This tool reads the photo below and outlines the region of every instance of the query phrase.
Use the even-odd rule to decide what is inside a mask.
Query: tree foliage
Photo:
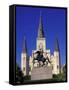
[[[21,70],[16,63],[16,83],[20,84],[18,83],[23,83],[23,74]]]

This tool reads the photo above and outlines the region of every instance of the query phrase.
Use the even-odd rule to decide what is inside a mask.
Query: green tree
[[[16,83],[20,84],[23,83],[24,79],[23,78],[23,74],[21,70],[16,63]]]
[[[66,78],[66,63],[63,67],[63,79],[65,82]]]

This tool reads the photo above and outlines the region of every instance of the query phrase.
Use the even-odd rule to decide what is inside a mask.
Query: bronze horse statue
[[[47,65],[49,61],[50,64],[51,62],[50,63],[48,56],[46,59],[43,55],[43,51],[38,51],[34,53],[37,54],[37,57],[33,59],[35,60],[38,60],[39,64],[40,67],[40,61],[44,62],[42,63],[44,64],[41,66],[45,65],[45,61]],[[48,61],[48,62],[47,63],[47,61]]]

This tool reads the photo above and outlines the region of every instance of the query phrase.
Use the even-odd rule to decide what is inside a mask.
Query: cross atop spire
[[[41,13],[40,11],[40,18],[38,31],[38,38],[43,38],[44,37],[43,26]]]
[[[59,46],[58,39],[56,39],[55,46],[55,51],[59,51]]]
[[[24,36],[23,47],[23,53],[27,53],[27,49],[26,38]]]

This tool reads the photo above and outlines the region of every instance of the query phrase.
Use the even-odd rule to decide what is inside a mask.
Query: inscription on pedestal
[[[35,67],[32,69],[31,76],[31,80],[39,80],[48,79],[52,79],[52,67],[50,66],[46,66],[48,67],[44,66],[42,67]]]

